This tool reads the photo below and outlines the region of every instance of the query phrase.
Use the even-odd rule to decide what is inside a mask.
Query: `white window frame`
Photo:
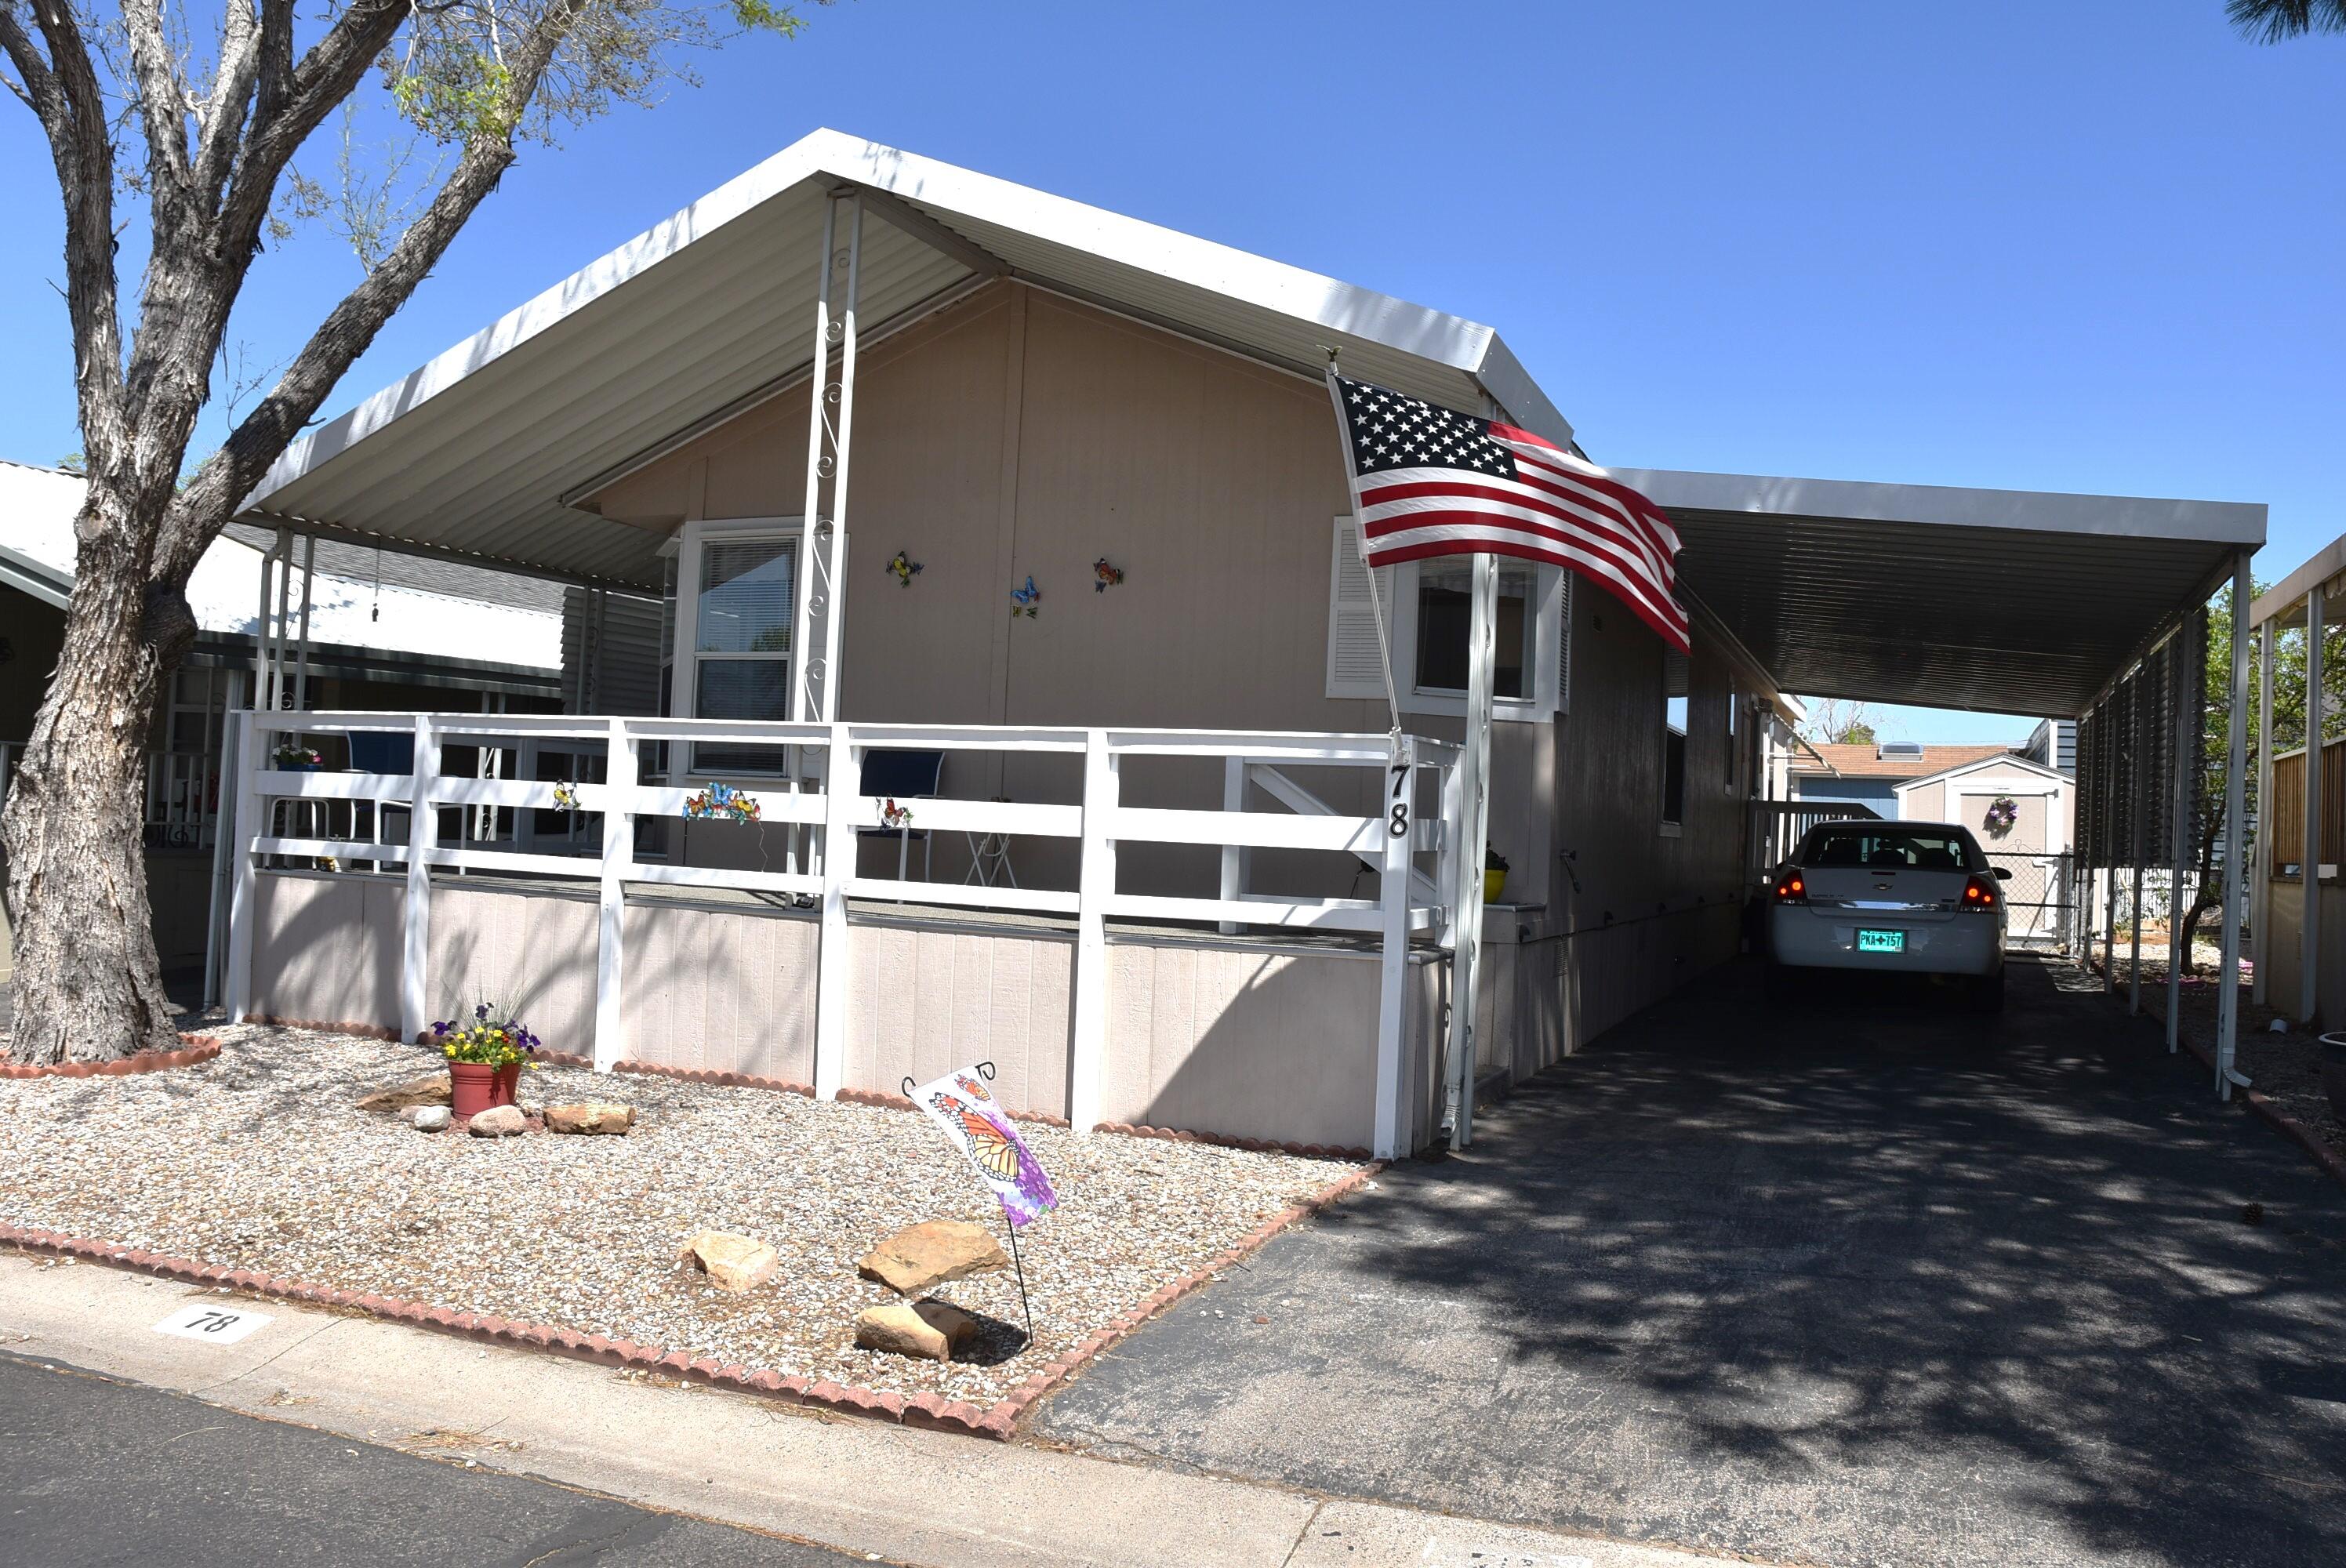
[[[792,647],[784,654],[703,654],[699,651],[698,604],[704,544],[711,540],[786,541],[793,545],[793,589],[797,573],[806,569],[805,527],[803,516],[691,520],[670,537],[677,555],[677,588],[669,648],[670,708],[676,718],[697,718],[698,666],[703,658],[768,661],[780,666],[785,684],[798,677],[798,627],[793,626]],[[690,649],[682,646],[688,638],[695,646]]]
[[[1566,606],[1570,596],[1566,585],[1567,573],[1553,565],[1515,562],[1503,557],[1502,565],[1529,565],[1535,573],[1534,636],[1530,653],[1533,689],[1527,697],[1494,698],[1494,721],[1551,723],[1566,697],[1561,666]],[[1418,608],[1422,562],[1407,562],[1392,567],[1392,653],[1399,705],[1404,713],[1465,718],[1464,691],[1420,687],[1415,683],[1418,647]]]

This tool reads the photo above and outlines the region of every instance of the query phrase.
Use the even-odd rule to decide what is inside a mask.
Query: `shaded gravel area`
[[[2252,1081],[2252,1086],[2318,1135],[2335,1152],[2346,1156],[2346,1129],[2330,1104],[2320,1079],[2320,1049],[2316,1035],[2292,1027],[2277,1009],[2253,1004],[2243,986],[2236,1066]],[[2212,1051],[2216,1041],[2216,986],[2186,986],[2181,1022],[2188,1037]],[[2284,1032],[2274,1033],[2270,1026],[2277,1019],[2285,1024]]]
[[[855,1259],[900,1226],[947,1217],[1003,1228],[1001,1211],[932,1124],[908,1112],[561,1067],[525,1075],[525,1105],[603,1098],[634,1105],[638,1124],[626,1137],[428,1135],[353,1105],[359,1095],[439,1067],[434,1054],[389,1043],[267,1026],[213,1026],[226,1049],[205,1066],[118,1079],[0,1081],[0,1220],[199,1260],[563,1328],[852,1386],[988,1403],[1143,1299],[1355,1167],[1341,1162],[1024,1126],[1059,1194],[1059,1208],[1022,1233],[1035,1340],[1025,1344],[1017,1284],[1008,1269],[950,1283],[935,1293],[979,1315],[986,1329],[967,1359],[946,1366],[862,1351],[852,1344],[854,1314],[898,1297],[855,1274]],[[703,1227],[741,1231],[774,1245],[782,1259],[774,1282],[737,1297],[676,1266],[682,1241]]]

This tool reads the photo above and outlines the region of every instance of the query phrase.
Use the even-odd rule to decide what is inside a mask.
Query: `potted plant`
[[[284,771],[319,771],[322,765],[321,754],[310,746],[289,740],[277,746],[272,754],[274,769]]]
[[[537,1068],[535,1054],[543,1042],[510,1013],[484,1002],[477,1004],[470,1023],[454,1020],[434,1023],[430,1033],[449,1064],[452,1115],[464,1120],[492,1107],[514,1104],[523,1067]]]
[[[1504,891],[1509,866],[1508,861],[1486,842],[1484,895],[1486,904],[1498,902]]]

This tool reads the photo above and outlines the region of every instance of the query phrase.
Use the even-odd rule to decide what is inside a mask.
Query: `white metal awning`
[[[827,195],[850,187],[868,194],[860,288],[862,341],[995,277],[1012,277],[1315,377],[1333,346],[1351,373],[1454,407],[1476,409],[1487,394],[1521,423],[1561,443],[1572,430],[1491,328],[1159,227],[832,131],[817,131],[576,273],[296,443],[245,503],[242,516],[372,544],[463,553],[493,564],[656,591],[658,535],[578,509],[592,490],[688,435],[804,379]]]
[[[2061,718],[2075,717],[2226,578],[2235,555],[2264,542],[2268,509],[2261,504],[1960,488],[1658,470],[1613,469],[1615,475],[1664,506],[1682,534],[1681,579],[1787,689],[1809,695]]]

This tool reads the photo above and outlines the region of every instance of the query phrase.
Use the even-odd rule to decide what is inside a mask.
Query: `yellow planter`
[[[1486,903],[1494,903],[1500,901],[1508,872],[1504,870],[1486,870],[1484,880],[1484,896]]]

